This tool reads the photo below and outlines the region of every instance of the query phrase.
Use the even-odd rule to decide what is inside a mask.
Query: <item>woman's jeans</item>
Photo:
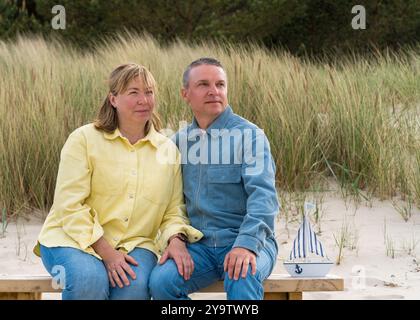
[[[146,249],[140,248],[136,248],[128,254],[138,262],[138,266],[130,265],[136,275],[135,281],[126,273],[131,285],[120,288],[117,285],[114,289],[110,284],[107,271],[103,262],[99,259],[78,249],[67,247],[53,247],[49,248],[41,245],[41,255],[44,266],[59,286],[63,289],[62,294],[62,300],[104,300],[108,299],[115,300],[123,299],[130,300],[143,300],[150,299],[150,296],[148,287],[149,277],[157,261],[155,254]]]

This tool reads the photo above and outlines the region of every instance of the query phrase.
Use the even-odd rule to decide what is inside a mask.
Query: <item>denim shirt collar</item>
[[[206,131],[206,133],[212,136],[219,136],[219,135],[218,131],[226,127],[226,125],[230,117],[233,113],[232,109],[229,104],[224,111],[217,117],[205,131]],[[194,116],[190,129],[194,131],[190,134],[192,139],[200,134],[200,130],[204,132],[204,130],[200,128],[195,117]],[[214,130],[213,132],[211,131]]]

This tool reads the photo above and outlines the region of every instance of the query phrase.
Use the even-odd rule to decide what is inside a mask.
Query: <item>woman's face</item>
[[[151,119],[153,110],[155,106],[155,96],[152,88],[145,87],[143,82],[138,77],[131,80],[126,91],[118,94],[115,96],[110,93],[110,103],[116,108],[120,124],[125,124],[132,123],[145,125],[148,120]]]

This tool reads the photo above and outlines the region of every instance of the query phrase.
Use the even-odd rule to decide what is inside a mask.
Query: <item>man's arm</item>
[[[269,143],[262,130],[258,129],[252,137],[252,143],[244,142],[244,162],[242,166],[242,177],[247,197],[246,214],[233,247],[242,247],[251,250],[257,255],[264,246],[265,242],[268,237],[274,237],[274,227],[275,217],[279,211],[279,206],[275,183],[275,165],[271,155]]]
[[[253,275],[256,271],[256,257],[264,246],[267,238],[274,238],[274,225],[275,217],[279,210],[279,206],[275,184],[275,165],[272,158],[268,141],[261,129],[253,130],[252,135],[244,135],[244,140],[242,172],[242,177],[247,197],[246,214],[240,228],[232,250],[226,255],[224,266],[230,278],[238,279],[242,267],[241,277],[245,277],[247,273],[249,264],[251,265]]]

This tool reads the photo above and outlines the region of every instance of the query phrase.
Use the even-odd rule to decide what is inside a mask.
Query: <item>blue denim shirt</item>
[[[268,141],[262,130],[252,123],[233,113],[229,105],[224,112],[205,130],[200,129],[195,119],[191,124],[177,133],[175,137],[175,141],[181,153],[184,190],[187,212],[191,222],[192,226],[203,232],[204,236],[201,241],[205,245],[217,247],[230,246],[247,248],[258,255],[262,247],[270,247],[274,258],[278,250],[274,233],[274,221],[279,209],[279,205],[275,185],[275,165],[272,158]]]

